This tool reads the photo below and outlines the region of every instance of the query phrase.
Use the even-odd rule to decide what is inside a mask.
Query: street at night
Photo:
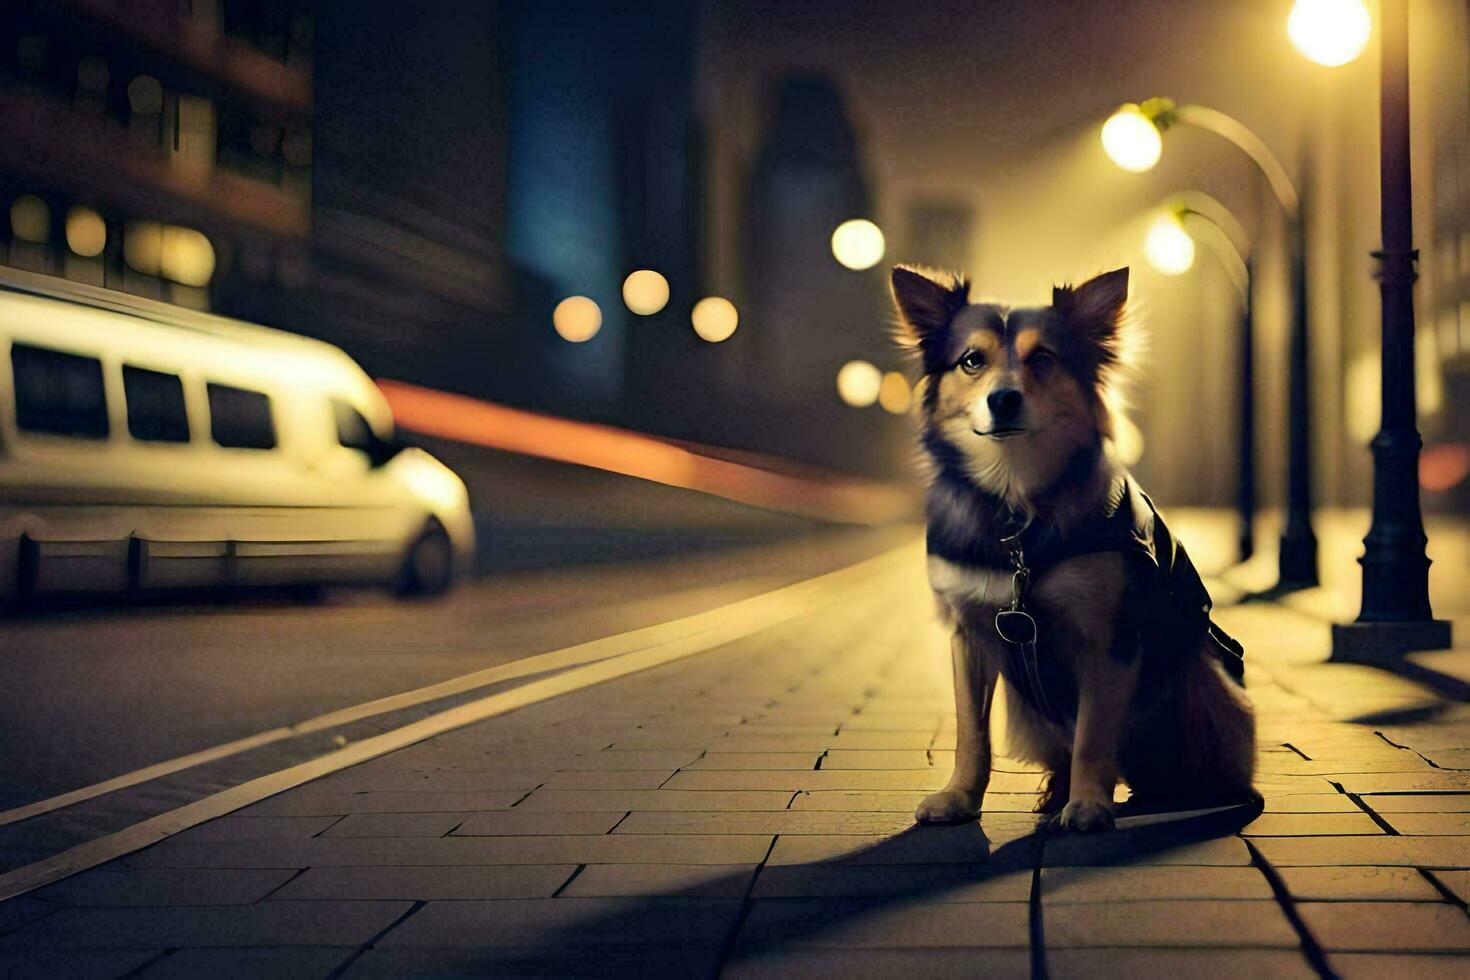
[[[0,980],[461,977],[798,978],[1460,978],[1470,967],[1470,10],[1462,0],[1033,0],[645,0],[8,0],[0,25]]]

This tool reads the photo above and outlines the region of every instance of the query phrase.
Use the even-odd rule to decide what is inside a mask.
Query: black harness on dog
[[[1212,651],[1235,682],[1243,683],[1243,647],[1211,620],[1211,597],[1182,545],[1173,536],[1150,499],[1126,476],[1112,496],[1116,501],[1104,515],[1064,535],[1055,525],[1003,508],[999,528],[1000,542],[1012,572],[1012,600],[995,615],[995,630],[1006,643],[1009,655],[1001,665],[1008,682],[1058,726],[1075,713],[1076,690],[1064,682],[1059,665],[1044,664],[1038,656],[1036,620],[1025,607],[1029,583],[1062,561],[1087,554],[1117,552],[1124,554],[1127,576],[1120,627],[1115,642],[1120,656],[1131,656],[1134,649],[1142,650],[1141,684],[1153,685],[1167,682],[1201,640],[1208,637]]]

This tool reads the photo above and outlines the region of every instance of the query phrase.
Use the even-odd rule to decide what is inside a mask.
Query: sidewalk
[[[1259,710],[1263,814],[1242,828],[1216,816],[1082,837],[1039,834],[1032,814],[1039,774],[1001,757],[978,826],[914,829],[913,806],[948,776],[954,739],[947,644],[932,619],[920,546],[911,546],[838,600],[724,647],[526,707],[434,738],[273,797],[0,906],[0,976],[274,977],[527,975],[662,976],[1303,976],[1463,976],[1470,968],[1470,709],[1445,703],[1420,686],[1368,668],[1325,664],[1326,626],[1282,605],[1223,609],[1220,620],[1247,644],[1248,685]]]

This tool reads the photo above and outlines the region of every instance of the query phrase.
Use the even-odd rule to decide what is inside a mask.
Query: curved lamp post
[[[1252,268],[1248,240],[1243,227],[1229,210],[1216,199],[1200,192],[1191,192],[1171,200],[1166,206],[1166,220],[1176,224],[1181,235],[1190,236],[1189,223],[1201,223],[1212,230],[1204,239],[1225,268],[1237,290],[1241,303],[1240,340],[1237,365],[1240,402],[1237,439],[1237,467],[1238,559],[1243,562],[1251,558],[1254,552],[1254,520],[1256,508],[1253,305]],[[1170,275],[1185,271],[1193,262],[1159,263],[1145,249],[1146,257],[1158,270]]]
[[[1281,540],[1278,584],[1263,595],[1277,595],[1318,584],[1317,541],[1311,522],[1309,363],[1303,215],[1301,200],[1283,166],[1269,148],[1248,127],[1224,113],[1202,105],[1178,105],[1166,98],[1152,98],[1142,103],[1122,106],[1104,125],[1102,137],[1105,150],[1120,167],[1137,172],[1152,168],[1162,151],[1162,137],[1172,126],[1187,125],[1214,133],[1242,150],[1262,173],[1287,220],[1291,303],[1288,417],[1288,481],[1285,525]]]
[[[1428,558],[1419,498],[1418,463],[1421,440],[1416,425],[1413,286],[1418,254],[1412,244],[1412,222],[1407,9],[1406,0],[1381,0],[1380,114],[1381,208],[1382,249],[1372,254],[1380,263],[1382,377],[1380,430],[1371,442],[1374,468],[1372,524],[1364,541],[1362,607],[1354,624],[1334,624],[1332,658],[1404,667],[1397,657],[1409,651],[1450,647],[1451,623],[1434,619],[1428,595]],[[1311,59],[1330,66],[1352,60],[1367,41],[1367,26],[1361,26],[1361,42],[1351,34],[1339,53],[1324,57],[1316,46],[1303,44],[1299,28],[1291,34],[1294,43]],[[1299,0],[1292,17],[1300,19],[1313,10],[1362,7],[1361,0],[1340,0],[1336,3]],[[1470,686],[1460,682],[1455,693],[1464,697]],[[1368,14],[1357,14],[1360,26]]]

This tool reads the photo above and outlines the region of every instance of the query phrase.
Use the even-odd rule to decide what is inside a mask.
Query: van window
[[[173,442],[189,442],[189,431],[182,382],[177,375],[124,365],[123,376],[129,433],[136,439],[144,441]]]
[[[17,425],[21,430],[95,439],[105,439],[109,432],[102,367],[98,359],[15,343],[11,349],[11,361],[14,379]]]
[[[277,445],[269,397],[263,393],[209,382],[207,390],[211,419],[211,432],[213,440],[222,447],[259,449],[272,449]]]
[[[332,399],[331,404],[335,420],[338,440],[342,446],[358,450],[371,455],[377,443],[376,435],[362,415],[348,403],[339,399]]]

